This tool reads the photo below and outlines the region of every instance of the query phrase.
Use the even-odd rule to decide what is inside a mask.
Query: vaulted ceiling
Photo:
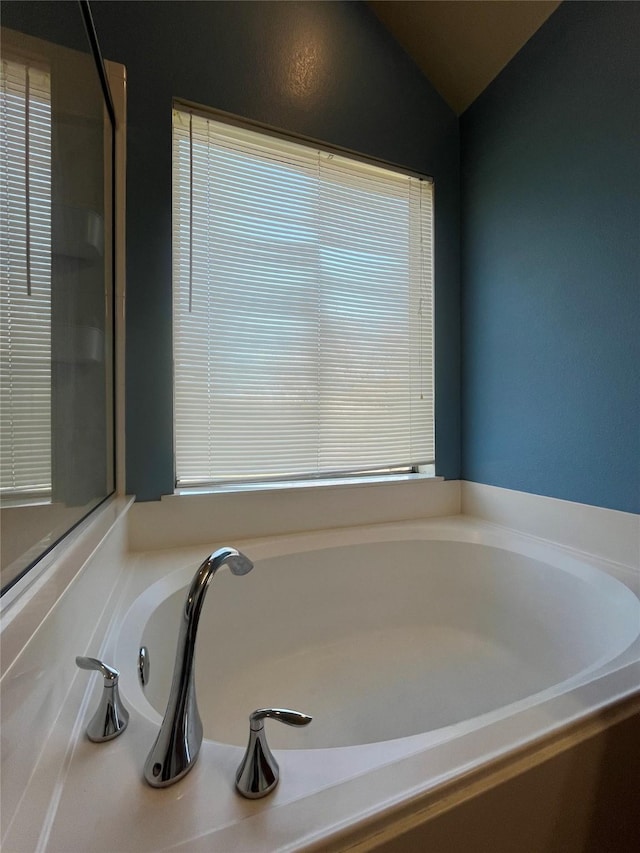
[[[559,5],[559,0],[439,0],[435,2],[428,0],[369,0],[369,5],[380,20],[417,64],[457,114],[462,113],[497,75]]]

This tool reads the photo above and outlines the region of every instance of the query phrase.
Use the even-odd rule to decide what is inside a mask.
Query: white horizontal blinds
[[[48,493],[51,488],[51,97],[49,72],[22,62],[3,59],[1,63],[0,92],[0,275],[0,412],[2,439],[0,447],[0,487],[3,494]]]
[[[433,459],[430,353],[419,351],[430,347],[429,312],[419,316],[421,301],[431,304],[430,268],[417,255],[425,245],[431,194],[430,184],[293,143],[175,110],[174,115],[174,317],[176,470],[178,486],[220,481],[303,476],[394,467]]]
[[[411,209],[409,230],[410,258],[410,324],[409,335],[411,343],[411,446],[414,450],[414,460],[419,464],[431,464],[435,462],[435,407],[434,350],[434,185],[425,181],[412,184],[410,200]]]
[[[313,473],[317,463],[317,339],[316,248],[317,166],[306,157],[283,159],[280,151],[263,154],[260,148],[237,139],[233,129],[192,117],[192,146],[189,140],[189,116],[177,114],[174,141],[174,244],[176,464],[179,484],[280,474]]]
[[[327,155],[320,157],[319,252],[320,333],[319,338],[319,422],[320,428],[319,469],[395,467],[432,460],[432,398],[420,395],[429,378],[420,374],[419,367],[428,368],[429,355],[421,350],[430,345],[430,334],[419,317],[420,299],[427,299],[430,282],[423,280],[421,261],[421,198],[430,195],[431,183]]]

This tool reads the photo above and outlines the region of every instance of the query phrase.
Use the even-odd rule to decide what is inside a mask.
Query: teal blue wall
[[[639,271],[638,70],[639,3],[565,2],[459,121],[362,3],[94,2],[93,11],[105,56],[126,64],[129,78],[128,161],[127,488],[145,500],[172,491],[170,106],[175,95],[403,164],[436,176],[437,446],[440,474],[624,510],[640,511],[640,296]],[[21,15],[35,34],[39,25],[55,29],[63,3],[3,3],[3,23],[19,27]],[[323,48],[318,88],[296,96],[289,85],[292,69],[305,65],[305,54],[296,48],[311,39]],[[462,398],[460,385],[459,192],[458,130],[462,133],[463,213]],[[60,24],[61,42],[74,46],[72,35]]]
[[[469,480],[627,511],[640,512],[640,167],[639,74],[640,3],[565,2],[463,116],[461,122],[463,200],[462,417],[463,477]]]
[[[127,489],[145,501],[173,491],[171,285],[171,103],[176,96],[385,159],[435,176],[437,199],[436,228],[436,392],[438,403],[436,419],[438,470],[447,477],[457,478],[460,472],[459,329],[459,148],[458,119],[362,2],[92,2],[92,6],[103,55],[128,67],[127,301],[127,378],[126,385]]]

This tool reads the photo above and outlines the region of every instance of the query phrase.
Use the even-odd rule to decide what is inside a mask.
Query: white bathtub
[[[424,841],[438,838],[440,815],[465,828],[485,795],[502,792],[487,813],[488,839],[507,813],[524,810],[552,836],[562,814],[572,834],[589,831],[590,815],[564,809],[567,761],[593,785],[577,786],[581,804],[595,802],[600,758],[590,739],[608,740],[620,720],[640,721],[640,576],[633,546],[634,526],[610,562],[464,516],[262,539],[221,541],[124,553],[124,530],[69,589],[61,610],[30,640],[11,675],[11,702],[2,705],[16,749],[3,751],[3,765],[14,767],[32,743],[40,752],[36,769],[13,787],[19,798],[2,844],[7,851],[61,853],[164,851],[175,853],[331,853],[427,849],[474,849],[468,838],[453,848]],[[180,605],[194,570],[209,551],[224,544],[236,545],[255,561],[255,570],[241,578],[221,570],[213,580],[204,605],[196,662],[197,691],[206,734],[197,764],[182,780],[164,790],[149,787],[141,772],[158,730],[174,658]],[[311,726],[293,730],[268,721],[267,732],[281,769],[279,786],[264,800],[248,801],[236,793],[233,780],[246,743],[249,711],[266,704],[291,705],[315,716]],[[62,675],[79,650],[103,658],[121,669],[121,694],[131,713],[124,736],[97,746],[83,735],[102,691],[101,678],[76,672],[66,699]],[[137,679],[137,651],[144,641],[151,651],[150,684],[145,694]],[[44,745],[32,740],[45,708],[60,709]],[[521,826],[512,822],[502,838],[517,847]],[[39,689],[40,705],[24,701],[25,689]],[[91,601],[96,630],[82,617]],[[629,552],[634,562],[613,562],[616,554]],[[625,521],[615,515],[613,541]],[[546,806],[530,811],[547,789]],[[414,844],[397,844],[411,830]],[[80,646],[78,630],[92,638]]]
[[[196,653],[196,688],[206,739],[244,747],[247,738],[249,713],[260,706],[292,707],[313,715],[313,724],[302,730],[269,724],[269,741],[274,749],[344,750],[367,757],[366,765],[406,755],[429,744],[448,740],[545,703],[626,663],[624,656],[640,636],[640,601],[629,587],[570,552],[533,539],[458,519],[292,536],[246,544],[245,551],[256,565],[252,573],[237,578],[224,568],[213,578],[203,610]],[[143,692],[131,671],[123,675],[123,691],[129,703],[148,719],[159,722],[168,696],[181,608],[198,561],[191,561],[151,584],[131,605],[119,636],[117,660],[131,659],[140,644],[148,647],[151,663],[150,682]],[[564,722],[542,714],[545,729]]]

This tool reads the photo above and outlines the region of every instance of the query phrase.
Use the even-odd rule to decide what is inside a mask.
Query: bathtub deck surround
[[[427,476],[409,475],[382,479],[361,479],[352,483],[297,485],[247,491],[168,495],[158,502],[137,502],[132,509],[129,528],[130,548],[135,551],[142,551],[202,544],[205,549],[209,542],[230,542],[291,533],[365,525],[459,514],[461,504],[461,483],[456,480],[444,480]]]
[[[36,577],[17,599],[2,598],[0,647],[2,651],[1,700],[0,704],[2,744],[0,759],[3,846],[20,808],[25,805],[34,810],[34,824],[39,834],[57,784],[62,784],[67,770],[66,759],[71,742],[85,737],[85,729],[98,704],[102,688],[102,679],[96,676],[89,680],[76,668],[75,657],[86,653],[110,658],[105,642],[111,631],[122,577],[127,569],[127,513],[133,499],[110,500],[72,534],[65,550]],[[45,774],[47,781],[34,792],[33,783],[42,771],[42,760],[46,744],[55,744],[52,762]],[[21,853],[27,842],[16,842],[15,849]]]
[[[564,546],[616,563],[630,566],[640,574],[640,515],[493,486],[463,481],[461,485],[461,513],[536,537],[552,541]]]
[[[360,565],[343,557],[368,544],[371,551],[406,547],[407,540],[437,550],[448,546],[488,549],[493,557],[516,556],[512,570],[488,561],[496,575],[517,575],[529,592],[518,599],[519,584],[499,583],[501,610],[512,596],[511,619],[493,618],[498,630],[515,640],[529,601],[529,616],[541,613],[540,635],[568,629],[572,639],[555,638],[564,651],[560,658],[548,651],[533,667],[548,682],[537,681],[535,694],[500,696],[493,708],[469,705],[471,717],[437,721],[433,694],[426,724],[419,714],[396,731],[386,727],[394,715],[356,714],[378,732],[327,724],[334,712],[313,697],[298,706],[313,716],[315,722],[286,741],[287,727],[272,727],[268,737],[281,770],[281,781],[266,800],[242,799],[234,789],[236,772],[246,746],[246,715],[231,672],[219,674],[231,687],[210,740],[206,730],[199,760],[193,771],[167,790],[154,790],[144,783],[141,770],[162,718],[160,662],[166,653],[155,641],[164,635],[170,669],[176,632],[155,626],[151,612],[168,621],[203,554],[201,544],[116,552],[100,547],[4,674],[3,706],[14,744],[33,736],[36,705],[20,701],[36,689],[29,675],[68,652],[98,655],[121,668],[120,689],[131,715],[125,735],[103,745],[91,744],[84,732],[103,685],[75,677],[73,658],[65,673],[59,714],[43,734],[29,765],[19,768],[20,755],[2,750],[2,780],[18,778],[18,790],[3,785],[3,848],[11,853],[174,849],[182,851],[262,851],[267,838],[271,850],[372,850],[406,832],[428,830],[435,817],[453,805],[460,809],[482,794],[516,784],[530,771],[578,750],[632,716],[640,720],[640,647],[637,591],[640,569],[612,558],[544,540],[542,526],[532,535],[510,531],[498,513],[493,521],[446,513],[455,483],[432,483],[434,495],[441,491],[442,513],[429,518],[304,532],[278,536],[228,539],[258,564],[242,584],[222,570],[202,613],[216,635],[221,604],[229,617],[252,598],[251,583],[272,577],[276,606],[282,573],[297,577],[294,563],[307,557],[322,562],[322,548],[341,556],[340,566],[327,568],[326,585],[355,583],[361,593],[370,555]],[[87,629],[72,638],[61,628],[57,611],[75,612],[85,583],[100,584],[106,561],[113,571],[116,556],[117,572],[106,576],[110,589]],[[312,620],[303,621],[300,611],[316,599],[295,590],[300,606],[276,617],[280,626],[285,619],[311,638]],[[443,585],[450,574],[467,573],[460,590],[469,597],[474,572],[465,557],[434,574]],[[143,693],[137,675],[137,652],[143,640],[152,658],[149,685]],[[603,529],[634,534],[633,520],[604,514]],[[385,567],[374,571],[378,583],[395,573],[399,579],[406,561],[387,557]],[[130,511],[130,543],[142,540],[141,517]],[[496,501],[474,494],[479,515],[489,516]],[[537,518],[554,517],[548,499],[538,498]],[[157,526],[170,524],[167,503],[157,505]],[[348,594],[345,587],[332,601],[336,620]],[[265,643],[257,669],[279,653]],[[209,709],[205,690],[199,698],[204,719]],[[592,627],[580,641],[580,628],[585,623]],[[566,517],[583,510],[571,504]],[[276,687],[274,669],[266,683]],[[410,586],[404,575],[396,587]],[[225,599],[228,593],[240,596],[236,602]],[[175,526],[184,512],[176,507]],[[46,698],[40,677],[40,703]],[[237,716],[241,731],[232,731]],[[526,499],[512,492],[513,502]],[[203,521],[210,505],[204,500]],[[151,519],[145,505],[144,524]]]

